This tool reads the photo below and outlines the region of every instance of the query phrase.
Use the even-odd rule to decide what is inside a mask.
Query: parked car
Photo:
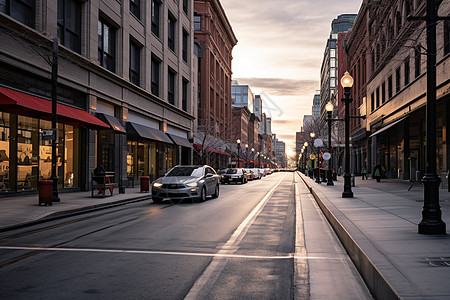
[[[252,170],[254,174],[254,178],[256,179],[260,179],[264,176],[262,172],[261,173],[261,169],[255,168],[252,169]]]
[[[262,168],[259,169],[259,170],[263,177],[267,175],[267,173],[266,169]]]
[[[161,177],[154,181],[152,185],[152,198],[155,203],[161,203],[165,198],[176,199],[193,199],[201,202],[205,201],[207,196],[210,195],[214,198],[219,197],[219,183],[220,177],[212,167],[206,165],[202,166],[196,166],[188,165],[186,166],[180,165],[174,167],[166,173],[164,177]]]
[[[254,179],[255,179],[256,174],[255,176],[253,169],[248,168],[244,168],[244,170],[247,174],[248,181],[249,179],[250,181]]]
[[[221,168],[223,169],[219,169],[217,172],[217,173],[220,177],[220,182],[223,183],[224,183],[224,174],[226,174],[226,170],[227,172],[228,168]]]
[[[239,182],[242,184],[244,184],[248,182],[248,176],[244,169],[242,168],[229,168],[224,176],[224,183]]]

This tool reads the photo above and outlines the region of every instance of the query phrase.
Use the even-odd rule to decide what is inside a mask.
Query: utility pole
[[[437,175],[436,166],[437,161],[436,158],[436,57],[437,53],[436,40],[436,25],[439,20],[449,19],[449,17],[438,17],[438,9],[443,0],[427,0],[426,17],[414,17],[408,16],[408,20],[426,20],[427,60],[427,90],[426,95],[427,99],[426,106],[426,172],[422,179],[422,183],[424,187],[424,204],[422,212],[422,219],[418,226],[418,234],[438,234],[442,235],[446,234],[446,225],[442,220],[441,216],[442,214],[439,203],[439,186],[442,179]]]
[[[52,71],[51,77],[52,83],[52,88],[51,92],[52,102],[52,129],[53,133],[52,138],[52,166],[51,179],[53,183],[52,202],[61,202],[58,193],[58,188],[57,165],[57,144],[58,140],[57,117],[57,90],[58,68],[58,38],[53,38],[52,63],[51,62]]]

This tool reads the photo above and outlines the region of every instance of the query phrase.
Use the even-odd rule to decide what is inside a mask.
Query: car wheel
[[[219,186],[217,183],[214,194],[211,196],[214,198],[218,198],[219,196]]]
[[[200,197],[199,195],[198,202],[205,202],[206,200],[206,189],[204,186],[201,190]]]
[[[159,204],[163,202],[163,199],[159,197],[152,197],[153,202]]]

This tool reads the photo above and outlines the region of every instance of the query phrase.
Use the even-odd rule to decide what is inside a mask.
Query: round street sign
[[[331,158],[331,154],[327,152],[323,153],[323,159],[325,160],[329,160]]]
[[[314,147],[318,148],[323,146],[323,141],[319,138],[318,138],[314,140]]]
[[[311,160],[314,160],[316,158],[315,154],[311,154],[310,157]]]

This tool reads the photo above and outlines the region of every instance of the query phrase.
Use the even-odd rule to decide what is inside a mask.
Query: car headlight
[[[198,182],[193,182],[185,184],[190,187],[197,187],[198,186]]]
[[[157,188],[163,187],[161,186],[164,184],[161,183],[156,182],[152,185]]]

